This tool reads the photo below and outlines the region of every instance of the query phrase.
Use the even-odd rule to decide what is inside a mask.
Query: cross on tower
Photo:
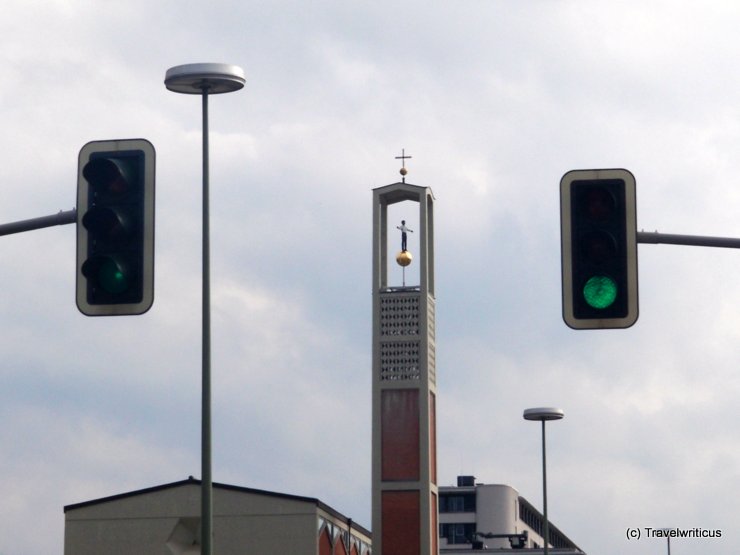
[[[406,156],[405,153],[405,149],[402,149],[402,155],[398,157],[395,157],[395,159],[401,159],[402,161],[402,170],[401,168],[400,173],[402,176],[402,180],[405,184],[405,177],[407,173],[407,171],[405,167],[405,160],[408,159],[412,158],[412,156]]]

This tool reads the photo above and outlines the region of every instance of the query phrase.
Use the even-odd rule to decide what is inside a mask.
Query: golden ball
[[[403,168],[400,170],[400,174],[403,176],[407,175],[408,172],[407,171],[405,168]]]
[[[396,256],[396,261],[400,266],[405,267],[411,264],[413,257],[409,251],[400,251]]]

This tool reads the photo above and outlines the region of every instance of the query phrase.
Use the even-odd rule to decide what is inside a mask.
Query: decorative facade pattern
[[[435,385],[436,383],[436,369],[435,318],[435,304],[434,297],[429,294],[427,304],[428,307],[427,312],[427,368],[430,384]]]
[[[402,293],[394,291],[381,293],[380,306],[380,381],[417,380],[421,379],[422,320],[420,316],[421,310],[421,292]],[[436,383],[435,322],[435,308],[434,299],[430,294],[427,299],[426,333],[427,353],[427,363],[430,380],[432,384]]]
[[[329,520],[322,518],[318,518],[318,543],[319,555],[372,555],[372,549],[370,543],[362,538],[354,534],[352,531],[337,525]]]
[[[420,334],[419,307],[420,303],[419,292],[406,294],[402,293],[397,293],[385,294],[381,296],[380,305],[380,334],[385,337],[406,336],[417,336]]]
[[[417,340],[413,341],[403,341],[381,342],[380,347],[380,377],[381,381],[407,380],[419,380],[421,375],[419,355],[420,349],[420,342]]]

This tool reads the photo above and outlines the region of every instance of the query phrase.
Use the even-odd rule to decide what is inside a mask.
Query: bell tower
[[[438,500],[436,454],[435,300],[434,292],[433,195],[431,189],[405,183],[405,153],[402,171],[403,181],[373,190],[373,265],[372,410],[372,513],[373,551],[375,555],[438,555]],[[408,220],[414,222],[415,230],[405,220],[389,221],[389,207],[399,203],[410,212]],[[402,268],[403,278],[400,284],[389,284],[389,260]],[[418,283],[406,285],[406,269],[418,264]],[[394,260],[389,255],[389,233],[399,239],[399,250]]]

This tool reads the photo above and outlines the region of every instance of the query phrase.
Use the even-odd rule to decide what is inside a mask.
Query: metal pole
[[[208,95],[239,91],[245,84],[244,72],[240,67],[227,64],[198,63],[176,66],[168,69],[165,76],[165,86],[171,91],[184,94],[202,94],[203,132],[203,205],[202,304],[202,450],[201,511],[201,555],[212,555],[213,526],[212,475],[211,370],[210,278],[209,156]]]
[[[545,421],[543,418],[542,423],[542,453],[543,475],[543,498],[544,534],[544,555],[548,555],[549,551],[549,526],[547,504],[547,489],[546,466],[546,450],[545,427]]]
[[[7,223],[5,224],[0,224],[0,236],[18,233],[60,225],[71,224],[76,223],[77,217],[76,209],[66,211],[61,211],[56,214],[25,220]]]
[[[201,555],[212,555],[212,469],[211,398],[211,346],[210,313],[210,250],[209,193],[208,86],[202,88],[203,142],[203,189],[202,288],[202,472],[201,495]]]
[[[708,236],[698,236],[678,234],[667,234],[656,232],[637,231],[637,243],[658,244],[668,244],[679,245],[712,247],[731,248],[740,248],[740,238],[735,238]]]

